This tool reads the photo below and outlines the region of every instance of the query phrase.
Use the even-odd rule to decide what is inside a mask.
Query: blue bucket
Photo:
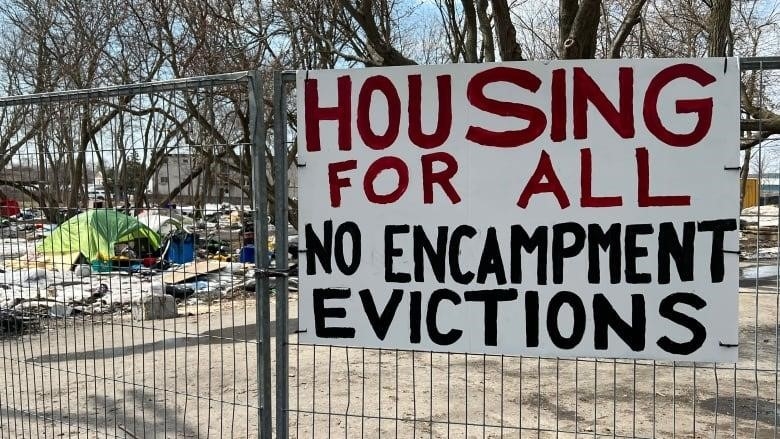
[[[183,236],[175,236],[171,238],[169,248],[167,254],[167,259],[176,264],[182,264],[193,261],[195,258],[194,239],[194,235],[187,235]]]
[[[239,254],[239,262],[246,263],[255,263],[255,249],[254,245],[247,245],[242,247]]]

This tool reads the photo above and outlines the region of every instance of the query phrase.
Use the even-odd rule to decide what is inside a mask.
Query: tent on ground
[[[114,256],[114,248],[115,244],[139,241],[146,241],[151,249],[158,249],[160,245],[160,238],[158,234],[135,218],[116,211],[112,209],[94,209],[75,216],[60,225],[38,246],[37,251],[45,253],[81,253],[90,262],[98,260],[108,260]]]

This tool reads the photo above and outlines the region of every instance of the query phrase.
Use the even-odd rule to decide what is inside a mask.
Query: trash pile
[[[740,218],[740,258],[744,260],[776,260],[778,256],[778,248],[780,232],[780,210],[777,204],[750,207],[742,210]]]
[[[86,315],[130,313],[133,319],[140,320],[176,317],[180,305],[208,304],[222,299],[253,294],[255,259],[253,217],[246,209],[233,206],[222,206],[208,215],[197,220],[185,209],[165,209],[158,212],[144,212],[131,216],[112,209],[95,209],[78,214],[55,226],[42,225],[29,219],[17,222],[7,221],[5,228],[13,229],[14,233],[0,233],[0,334],[18,334],[35,328],[42,318],[63,318]],[[293,232],[290,242],[297,243],[297,237]],[[297,251],[292,251],[290,256],[297,257]],[[273,242],[269,242],[269,249],[274,249]]]

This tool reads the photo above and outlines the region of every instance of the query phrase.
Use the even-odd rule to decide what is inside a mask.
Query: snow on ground
[[[31,268],[13,269],[7,266],[5,271],[0,274],[0,309],[10,308],[20,310],[30,307],[48,307],[53,315],[60,315],[63,304],[69,307],[90,305],[89,309],[80,309],[84,311],[95,312],[115,310],[120,307],[138,303],[145,295],[158,294],[166,289],[163,279],[164,272],[160,271],[147,270],[136,273],[117,271],[109,273],[92,273],[88,266],[77,266],[75,271],[61,271],[39,268]],[[220,271],[199,276],[177,284],[176,287],[184,290],[191,289],[190,301],[202,300],[207,301],[217,299],[243,283],[252,280],[252,272],[243,264],[233,262]]]

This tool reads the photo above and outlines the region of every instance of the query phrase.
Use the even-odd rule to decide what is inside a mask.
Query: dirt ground
[[[253,299],[238,299],[205,306],[179,306],[179,318],[136,322],[129,315],[89,316],[47,321],[41,331],[18,338],[5,338],[0,344],[3,366],[0,376],[0,437],[120,437],[124,438],[191,437],[257,437],[257,413],[255,305]]]
[[[778,369],[778,297],[775,281],[765,287],[745,287],[740,294],[740,360],[736,367],[638,361],[567,360],[381,351],[355,348],[296,346],[296,295],[291,293],[290,350],[290,437],[540,437],[682,437],[686,438],[775,437],[777,421]],[[120,437],[124,438],[257,437],[257,343],[254,299],[237,298],[206,305],[179,307],[179,318],[137,322],[128,315],[90,316],[45,321],[38,332],[0,340],[3,371],[0,375],[0,437]]]
[[[740,360],[736,367],[719,366],[716,370],[713,364],[669,363],[664,362],[578,359],[567,360],[365,350],[352,348],[292,346],[290,355],[291,409],[290,419],[291,437],[323,437],[329,431],[333,437],[530,437],[683,437],[688,438],[775,437],[777,388],[778,294],[772,289],[744,289],[741,298]]]

